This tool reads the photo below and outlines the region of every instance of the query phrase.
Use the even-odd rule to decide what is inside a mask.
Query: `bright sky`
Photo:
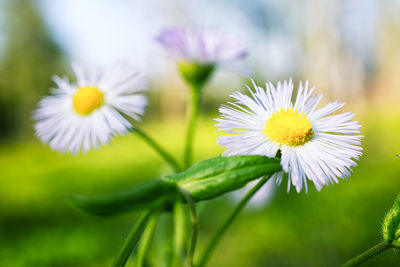
[[[265,62],[266,67],[276,72],[287,71],[290,66],[290,56],[294,50],[284,35],[260,35],[248,13],[253,11],[243,7],[238,0],[236,4],[230,4],[236,1],[216,1],[208,0],[204,1],[152,0],[145,1],[103,0],[82,0],[78,1],[64,0],[53,1],[49,0],[40,0],[40,4],[46,19],[53,33],[70,56],[71,60],[84,63],[88,65],[112,63],[117,60],[127,60],[143,71],[156,73],[166,66],[166,56],[164,51],[154,42],[154,38],[163,27],[173,25],[214,28],[234,36],[241,40],[245,45],[251,49],[250,61],[254,61],[252,57],[258,59],[254,62],[257,66]],[[253,3],[253,8],[261,7],[260,11],[267,7],[258,0]]]
[[[171,65],[161,47],[153,39],[163,27],[172,25],[213,28],[237,37],[245,44],[249,51],[249,64],[266,77],[287,77],[295,74],[297,68],[295,60],[301,53],[301,24],[303,17],[303,5],[291,0],[254,0],[250,1],[234,0],[206,0],[198,1],[176,0],[144,0],[140,1],[112,0],[37,0],[47,23],[55,37],[69,55],[71,60],[88,66],[109,64],[121,60],[128,61],[149,76],[157,75]],[[343,35],[345,41],[355,50],[374,49],[378,29],[377,15],[379,6],[377,0],[350,0],[341,6],[341,26],[344,30]]]
[[[156,14],[155,10],[160,10],[163,8],[157,9],[154,5],[155,1],[142,1],[138,4],[134,2],[123,1],[119,0],[114,1],[100,0],[82,0],[78,1],[62,0],[57,1],[43,0],[43,5],[44,13],[54,34],[70,55],[72,60],[89,64],[100,64],[109,63],[119,60],[127,60],[137,64],[137,67],[147,67],[148,54],[158,58],[160,52],[154,45],[153,39],[161,26],[161,22],[162,14]]]

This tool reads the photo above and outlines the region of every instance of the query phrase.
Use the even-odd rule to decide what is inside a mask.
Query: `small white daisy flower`
[[[243,60],[247,55],[247,51],[233,38],[229,36],[226,36],[218,32],[204,29],[202,30],[186,29],[178,27],[170,27],[161,31],[161,33],[157,37],[157,41],[178,61],[191,62],[195,62],[199,64],[209,64],[221,66],[221,67],[246,73],[247,69],[243,64]]]
[[[38,108],[34,113],[34,119],[38,121],[35,126],[36,134],[42,142],[48,143],[51,148],[63,152],[69,151],[73,153],[86,152],[92,147],[96,148],[101,144],[108,143],[113,136],[126,133],[133,125],[123,116],[128,116],[138,121],[145,110],[147,98],[139,93],[147,88],[144,77],[126,65],[119,64],[111,68],[103,70],[98,69],[85,73],[76,65],[72,66],[77,79],[76,83],[70,83],[67,78],[52,77],[57,86],[51,90],[52,95],[44,97],[40,102]]]
[[[275,173],[274,177],[280,184],[284,173],[288,173],[288,191],[291,183],[296,187],[297,192],[301,191],[304,185],[307,192],[307,178],[314,183],[318,191],[325,185],[339,182],[337,178],[346,178],[350,175],[351,167],[357,166],[354,160],[358,160],[361,154],[361,143],[360,126],[357,121],[352,121],[355,115],[349,112],[335,115],[330,115],[345,105],[344,103],[332,102],[319,109],[316,108],[323,95],[313,95],[314,87],[309,90],[307,81],[304,87],[300,81],[296,99],[292,104],[293,84],[291,80],[278,83],[276,88],[269,81],[264,89],[253,84],[256,91],[249,89],[251,97],[238,92],[231,95],[236,101],[227,106],[223,104],[219,110],[222,115],[218,120],[217,126],[221,130],[233,135],[220,136],[217,143],[227,148],[224,155],[254,154],[275,157],[280,150],[281,154],[281,164],[284,172]]]

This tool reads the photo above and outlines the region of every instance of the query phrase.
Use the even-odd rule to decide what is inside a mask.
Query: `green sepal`
[[[182,76],[185,80],[187,82],[191,85],[196,88],[202,88],[203,86],[211,76],[215,68],[215,64],[209,63],[201,63],[193,61],[180,61],[177,65],[178,69]]]
[[[104,195],[93,196],[73,195],[70,196],[70,200],[81,209],[89,213],[97,215],[111,215],[120,212],[131,210],[140,210],[149,209],[172,203],[176,200],[178,193],[176,184],[163,180],[158,179],[145,182],[127,190]]]
[[[242,156],[237,156],[225,157],[221,156],[209,159],[195,164],[190,168],[178,174],[165,176],[161,179],[171,182],[175,182],[181,187],[190,192],[195,201],[205,200],[217,197],[223,194],[240,188],[250,181],[266,175],[271,175],[276,172],[281,170],[280,160],[275,158],[270,158],[262,156],[252,155],[244,155]]]
[[[397,247],[400,247],[400,195],[399,193],[393,205],[390,210],[389,210],[385,216],[382,226],[382,234],[385,241],[390,244]]]

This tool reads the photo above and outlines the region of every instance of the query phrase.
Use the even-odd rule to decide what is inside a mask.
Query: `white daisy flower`
[[[170,27],[161,31],[158,37],[157,35],[157,40],[165,49],[169,51],[172,56],[176,58],[177,61],[184,61],[195,62],[201,64],[206,64],[217,65],[229,69],[244,72],[248,72],[247,68],[243,65],[243,59],[247,56],[247,52],[238,41],[233,38],[211,30],[202,30],[186,29],[178,27]]]
[[[300,82],[295,101],[292,103],[293,85],[292,80],[278,83],[276,88],[268,81],[265,90],[253,83],[255,90],[249,89],[251,97],[238,92],[231,95],[236,101],[227,106],[223,104],[219,110],[222,115],[218,120],[217,126],[221,130],[233,135],[220,136],[217,143],[227,148],[224,155],[254,154],[275,157],[280,150],[281,156],[281,163],[283,171],[273,175],[279,184],[282,180],[284,172],[288,175],[288,192],[292,183],[296,188],[297,192],[301,191],[304,185],[307,192],[307,178],[314,183],[318,191],[325,185],[337,183],[339,178],[346,178],[350,175],[351,167],[357,166],[354,160],[358,160],[361,154],[361,143],[360,126],[357,121],[352,121],[355,114],[348,112],[335,115],[330,115],[345,105],[336,101],[328,104],[320,109],[315,109],[323,96],[313,94],[314,88],[308,89],[308,82],[303,86]]]
[[[111,68],[103,70],[98,69],[85,73],[76,65],[72,66],[77,79],[76,83],[70,83],[67,78],[54,77],[53,79],[57,86],[51,90],[52,95],[44,97],[40,102],[38,108],[34,113],[34,119],[38,121],[35,126],[36,134],[42,142],[49,144],[51,148],[62,152],[69,151],[73,153],[86,152],[92,147],[96,148],[101,144],[108,143],[113,136],[126,133],[133,126],[124,116],[130,117],[137,121],[144,112],[148,99],[139,93],[147,88],[144,77],[126,65],[119,64]]]

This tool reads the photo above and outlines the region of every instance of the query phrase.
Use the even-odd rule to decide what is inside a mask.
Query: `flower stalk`
[[[187,234],[186,215],[184,209],[184,204],[180,201],[175,201],[173,208],[174,235],[174,254],[171,266],[174,267],[182,267],[182,260],[184,257],[186,248],[185,246],[185,242],[187,239]]]
[[[194,136],[198,119],[200,106],[201,96],[201,88],[193,84],[190,91],[190,100],[188,108],[188,125],[186,134],[184,156],[184,169],[190,167],[192,163],[193,151]]]
[[[189,192],[184,189],[180,188],[179,187],[179,191],[181,195],[185,200],[189,206],[190,210],[192,227],[192,231],[191,236],[190,243],[188,251],[188,254],[186,259],[185,266],[190,267],[194,266],[193,265],[193,261],[198,235],[198,218],[194,200]]]
[[[207,245],[196,267],[202,267],[206,265],[212,253],[215,249],[221,239],[230,226],[253,196],[257,193],[260,188],[268,181],[270,177],[264,175],[259,181],[241,200],[236,206],[232,212],[227,218],[214,235]]]
[[[135,126],[131,131],[134,133],[157,152],[171,167],[174,171],[174,173],[180,172],[181,168],[178,163],[173,156],[169,153],[160,145],[153,139],[147,134],[142,130]]]
[[[390,248],[400,249],[400,195],[399,193],[392,206],[385,216],[383,220],[382,229],[382,234],[384,241],[380,243],[345,263],[342,267],[348,267],[357,266],[381,254]]]
[[[385,242],[381,242],[368,250],[348,261],[348,262],[343,265],[343,267],[349,267],[358,266],[371,259],[381,254],[393,246]]]

